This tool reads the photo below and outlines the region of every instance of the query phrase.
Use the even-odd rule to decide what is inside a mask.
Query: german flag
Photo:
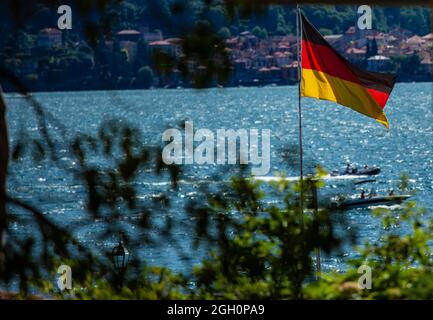
[[[377,120],[388,128],[388,121],[383,111],[395,83],[395,77],[391,75],[362,70],[353,65],[344,58],[334,49],[330,45],[307,19],[301,12],[302,26],[302,63],[301,96],[333,101]]]

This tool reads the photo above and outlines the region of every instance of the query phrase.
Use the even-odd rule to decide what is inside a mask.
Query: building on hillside
[[[392,30],[387,33],[397,38],[399,41],[404,42],[410,37],[414,34],[410,31],[406,29],[402,28],[396,28]]]
[[[372,71],[379,71],[379,72],[384,70],[388,67],[390,62],[390,58],[380,55],[376,55],[367,59],[367,68]]]
[[[366,54],[366,47],[359,49],[355,47],[349,47],[345,52],[345,56],[352,62],[360,61],[361,60],[365,58]]]
[[[342,34],[336,34],[334,35],[330,35],[324,36],[324,39],[331,45],[333,45],[339,41],[343,36]]]
[[[394,36],[389,34],[385,34],[384,41],[386,45],[394,45],[394,46],[399,44],[399,40],[398,38]]]
[[[406,40],[406,44],[410,50],[416,51],[420,51],[423,47],[423,46],[426,41],[417,35],[411,37]]]
[[[333,35],[324,36],[325,40],[335,49],[341,52],[344,52],[354,41],[355,40],[348,39],[345,34],[331,34]]]
[[[422,36],[422,40],[423,39],[427,41],[433,41],[433,33],[430,33],[424,36]]]
[[[42,48],[49,48],[58,46],[62,45],[62,33],[60,30],[52,28],[46,28],[40,30],[37,37],[37,47]]]
[[[289,52],[290,50],[290,43],[282,43],[282,42],[278,45],[277,50],[277,52]]]
[[[352,47],[359,49],[366,48],[367,45],[369,41],[367,38],[368,37],[362,37],[364,38],[357,39],[353,41],[350,42],[351,46],[346,49],[347,50]]]
[[[276,62],[274,56],[272,55],[268,55],[265,57],[266,63],[266,67],[271,68],[269,67],[275,66]]]
[[[296,43],[297,41],[297,39],[295,35],[288,35],[283,37],[284,41],[285,42],[290,44],[291,43]]]
[[[400,54],[400,46],[388,45],[386,45],[382,47],[380,51],[380,54],[387,56],[395,56]]]
[[[142,26],[139,29],[140,34],[141,32],[141,38],[147,43],[164,40],[163,39],[163,35],[161,31],[159,30],[150,31],[148,26]]]
[[[119,45],[121,52],[122,50],[125,51],[127,54],[129,64],[130,63],[134,63],[136,59],[137,55],[137,43],[132,41],[119,41]]]
[[[429,47],[432,47],[433,45],[433,33],[430,33],[426,35],[422,37],[422,38]]]
[[[292,53],[288,52],[284,52],[276,51],[273,56],[276,66],[281,67],[285,66],[290,64],[292,55]]]
[[[356,26],[351,26],[344,32],[344,36],[349,39],[354,40],[358,38],[357,33],[358,28],[354,27]]]
[[[248,61],[245,59],[238,59],[234,61],[233,62],[233,81],[236,83],[238,83],[240,79],[245,79],[248,73],[249,65],[248,66]]]
[[[242,46],[244,49],[253,48],[257,46],[259,42],[259,39],[255,36],[251,34],[249,33],[251,32],[245,31],[247,32],[242,32],[240,35],[240,41],[242,42]]]
[[[282,69],[278,67],[272,66],[274,67],[267,68],[265,67],[258,70],[258,74],[259,80],[262,85],[273,84],[279,84],[283,82],[285,77],[283,76]]]
[[[181,54],[181,39],[175,38],[171,38],[173,39],[162,40],[149,43],[149,49],[151,53],[161,52],[166,54],[172,57],[179,57]]]
[[[384,33],[380,32],[375,32],[375,33],[366,37],[368,39],[366,40],[376,41],[377,46],[380,47],[384,45],[385,43],[386,35]]]
[[[420,63],[422,68],[423,73],[424,73],[427,75],[432,76],[433,72],[433,64],[432,60],[430,56],[426,56]],[[431,82],[431,79],[430,80]]]
[[[251,57],[251,68],[255,69],[259,69],[267,66],[267,61],[268,61],[265,55],[259,53],[252,56]]]
[[[139,31],[135,30],[127,29],[129,30],[122,30],[116,33],[119,42],[125,41],[134,42],[138,42],[138,41],[140,38],[141,34]]]
[[[233,49],[237,49],[239,45],[239,42],[237,37],[233,37],[231,38],[226,40],[225,42],[227,47]]]
[[[296,61],[294,61],[286,67],[287,72],[288,76],[288,80],[290,83],[294,83],[298,82],[298,62]]]

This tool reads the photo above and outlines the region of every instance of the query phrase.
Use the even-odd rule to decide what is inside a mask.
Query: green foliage
[[[147,89],[152,86],[153,81],[153,77],[154,77],[152,69],[150,67],[146,66],[139,69],[137,74],[138,84],[141,87]]]
[[[231,196],[228,200],[219,193],[209,195],[206,206],[202,207],[197,203],[191,206],[190,212],[197,220],[196,232],[204,242],[209,244],[214,248],[211,253],[194,271],[189,277],[173,274],[167,269],[155,267],[144,267],[137,279],[132,279],[121,288],[113,287],[107,275],[98,273],[94,277],[89,273],[84,282],[79,283],[74,291],[57,297],[80,299],[243,299],[294,299],[303,297],[303,287],[306,280],[314,275],[312,254],[318,248],[326,252],[338,246],[339,242],[334,233],[334,225],[328,211],[319,211],[302,214],[299,208],[299,200],[298,195],[301,185],[297,183],[289,183],[283,177],[280,181],[271,184],[269,192],[279,195],[280,205],[267,203],[261,184],[241,176],[232,180],[230,188]],[[303,182],[303,191],[307,206],[310,192],[322,184],[320,180],[308,180]]]
[[[258,38],[261,39],[267,39],[268,37],[268,33],[265,27],[263,28],[259,28],[261,27],[257,26],[252,30],[252,34]]]
[[[184,276],[174,274],[169,270],[165,268],[145,266],[138,275],[138,281],[128,283],[120,288],[116,288],[109,280],[102,278],[95,279],[95,277],[88,274],[88,276],[84,281],[80,283],[80,287],[64,292],[60,292],[53,288],[50,283],[46,283],[46,288],[58,299],[104,300],[109,299],[114,300],[180,300],[185,299],[189,296],[185,294],[188,282]]]
[[[221,6],[215,6],[217,7],[213,7],[209,10],[208,17],[210,23],[211,23],[215,30],[219,30],[225,26],[226,26],[225,15],[224,8]]]
[[[312,284],[306,287],[306,296],[315,299],[433,299],[432,285],[433,267],[431,243],[433,239],[433,219],[425,217],[425,210],[418,209],[414,202],[408,202],[398,214],[393,211],[382,209],[375,210],[373,213],[376,217],[381,218],[383,227],[388,232],[376,243],[367,243],[359,249],[359,258],[350,261],[351,268],[344,274],[334,274],[325,276],[321,282]],[[372,270],[372,289],[360,290],[357,283],[360,274],[356,271],[360,265],[368,265]],[[409,226],[412,230],[406,234],[402,234],[400,228],[404,225]]]
[[[295,196],[301,185],[288,183],[285,179],[271,185],[270,193],[275,192],[281,201],[280,205],[267,203],[264,199],[265,195],[259,188],[259,183],[241,179],[234,179],[232,185],[234,197],[232,202],[217,196],[209,198],[208,217],[220,222],[217,227],[217,239],[218,247],[203,264],[195,269],[196,283],[196,294],[198,298],[249,299],[292,299],[303,298],[302,287],[305,280],[314,274],[311,256],[317,247],[327,252],[340,244],[335,235],[329,212],[323,211],[303,215],[299,209],[299,198]],[[310,194],[315,181],[304,181],[304,195]],[[203,207],[200,211],[203,219]],[[233,236],[229,237],[230,232]]]
[[[231,37],[231,33],[230,29],[229,29],[226,27],[222,27],[218,32],[218,36],[223,39],[227,39]]]
[[[251,32],[254,36],[259,37],[260,37],[260,36],[262,29],[258,26],[256,26],[256,28],[255,26]]]
[[[260,33],[260,39],[268,39],[268,33],[266,29],[267,28],[263,28]]]
[[[418,80],[418,74],[420,74],[421,63],[418,55],[411,55],[409,56],[399,56],[391,57],[391,67],[393,72],[399,75],[398,81],[413,81]]]
[[[300,299],[433,299],[432,270],[432,260],[433,220],[425,217],[426,211],[417,208],[414,202],[408,202],[398,213],[385,209],[376,209],[372,214],[382,222],[385,233],[379,241],[358,247],[359,257],[349,261],[348,269],[344,272],[320,273],[320,279],[315,278],[313,258],[315,251],[319,248],[324,252],[330,252],[338,247],[342,240],[347,240],[348,234],[339,239],[335,234],[336,220],[325,210],[305,211],[303,218],[299,210],[300,183],[289,183],[283,178],[277,182],[266,185],[240,177],[232,180],[229,199],[218,193],[209,195],[205,206],[193,205],[190,213],[198,218],[196,234],[211,245],[210,255],[197,265],[191,275],[175,274],[165,268],[144,266],[136,280],[130,278],[122,288],[113,287],[108,275],[90,274],[71,292],[64,294],[56,293],[49,283],[45,283],[46,290],[58,298],[89,299]],[[358,285],[360,275],[357,271],[362,264],[372,268],[372,289],[361,290]],[[306,206],[311,208],[311,191],[322,186],[323,182],[317,179],[304,180],[303,191]],[[268,196],[279,194],[281,202],[269,204],[265,201]],[[411,226],[411,231],[402,235],[401,226]],[[263,187],[270,188],[264,193]]]
[[[32,205],[19,199],[7,197],[8,209],[5,230],[8,234],[8,241],[0,247],[0,284],[7,285],[14,280],[18,284],[21,297],[26,297],[32,289],[42,293],[55,294],[52,283],[46,281],[46,274],[55,272],[58,266],[67,262],[74,270],[74,281],[91,291],[101,281],[101,285],[112,286],[113,292],[117,290],[115,283],[112,279],[113,269],[111,265],[109,249],[100,249],[97,253],[82,245],[74,236],[80,228],[86,228],[99,218],[104,225],[100,232],[93,232],[92,237],[104,244],[115,235],[121,235],[126,244],[131,243],[127,232],[131,227],[141,231],[139,239],[133,239],[144,245],[154,245],[171,239],[170,229],[172,224],[169,216],[155,225],[153,217],[159,212],[166,210],[170,205],[170,201],[164,192],[152,199],[138,199],[136,189],[137,179],[142,179],[144,174],[170,178],[173,184],[168,188],[175,190],[179,169],[174,166],[166,166],[161,159],[161,149],[144,145],[139,130],[119,121],[110,121],[103,124],[95,136],[80,134],[71,141],[56,141],[55,146],[52,142],[50,133],[44,129],[47,122],[41,122],[41,137],[24,136],[19,138],[12,152],[12,159],[17,162],[31,152],[35,161],[46,161],[51,160],[50,164],[75,175],[76,181],[86,189],[86,196],[84,200],[86,219],[63,226],[54,221]],[[58,161],[57,150],[58,145],[70,151],[76,165],[66,168]],[[32,232],[24,236],[16,236],[13,223],[32,228]],[[136,256],[130,263],[131,272],[136,272],[142,267]],[[53,120],[42,110],[37,109],[37,115],[46,121]],[[95,158],[104,159],[104,164],[101,168],[93,162]],[[131,217],[126,221],[121,221],[124,216]],[[166,273],[161,271],[160,275],[165,277]],[[151,229],[153,234],[145,231]],[[35,101],[35,109],[39,107]]]
[[[352,233],[336,234],[336,228],[345,224],[340,213],[316,208],[315,199],[316,190],[325,186],[321,178],[326,172],[318,167],[317,176],[293,183],[282,177],[278,182],[263,184],[241,174],[215,193],[204,189],[199,201],[192,201],[187,209],[195,225],[195,246],[208,246],[210,254],[190,272],[177,274],[166,268],[146,265],[146,261],[133,261],[121,286],[112,267],[102,258],[97,259],[85,253],[87,249],[78,247],[82,260],[71,254],[66,247],[57,247],[58,254],[52,256],[47,248],[45,269],[54,272],[61,261],[74,268],[74,289],[62,293],[57,290],[52,280],[44,280],[39,271],[34,271],[32,279],[23,278],[22,297],[26,297],[28,285],[44,294],[61,299],[326,299],[433,299],[432,263],[433,220],[425,218],[426,211],[417,208],[414,202],[409,202],[400,210],[377,209],[372,214],[382,221],[384,233],[378,241],[358,247],[359,257],[350,261],[347,271],[340,273],[322,273],[319,280],[315,278],[314,255],[318,249],[325,253],[334,254],[343,242],[352,239]],[[109,122],[100,129],[96,137],[81,135],[73,142],[72,149],[78,161],[77,178],[82,179],[88,191],[87,209],[95,217],[111,217],[107,229],[108,233],[126,231],[112,221],[121,217],[120,208],[129,215],[139,214],[138,226],[161,234],[165,244],[171,229],[156,230],[149,217],[158,210],[149,203],[138,204],[134,183],[150,158],[150,151],[142,144],[137,130],[115,122]],[[361,290],[358,286],[358,267],[362,265],[369,265],[373,271],[373,289]],[[57,230],[53,225],[46,237],[67,245],[76,243],[65,230]],[[102,154],[112,166],[95,169],[91,160],[96,154]],[[401,189],[407,189],[407,177],[402,175]],[[400,231],[402,226],[411,227],[405,235]],[[140,237],[139,242],[148,242],[150,238]],[[302,199],[305,211],[299,210]],[[19,244],[23,249],[30,250],[25,244]],[[174,171],[174,181],[178,180]]]
[[[319,32],[324,36],[331,35],[333,34],[331,33],[333,33],[331,29],[325,28],[320,28]]]
[[[231,64],[229,55],[226,49],[224,41],[219,36],[215,34],[209,22],[201,20],[197,22],[192,30],[184,38],[182,44],[182,52],[184,53],[177,63],[177,68],[182,74],[184,78],[191,79],[195,88],[203,88],[208,87],[214,83],[225,84],[229,79],[231,68]],[[196,67],[190,68],[191,64]]]
[[[36,82],[38,81],[38,75],[33,73],[34,74],[30,74],[26,75],[25,80],[25,81]]]
[[[429,9],[421,7],[403,7],[393,13],[399,18],[398,22],[401,27],[414,32],[414,33],[418,33],[423,35],[431,32],[431,18],[430,16],[431,12]]]

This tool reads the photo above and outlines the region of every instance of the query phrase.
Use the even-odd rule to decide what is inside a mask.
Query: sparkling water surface
[[[105,120],[120,119],[141,129],[147,143],[160,144],[163,131],[169,127],[177,127],[184,119],[193,121],[195,129],[205,128],[210,130],[225,129],[271,129],[271,169],[268,175],[273,176],[278,171],[284,171],[290,176],[297,175],[297,155],[293,153],[298,143],[297,87],[265,87],[261,88],[238,88],[199,90],[188,89],[132,91],[35,93],[33,97],[65,127],[67,137],[71,138],[78,133],[94,134]],[[344,167],[347,162],[380,166],[382,170],[374,187],[380,193],[386,193],[391,188],[397,189],[401,173],[405,172],[410,178],[411,187],[416,190],[415,200],[423,207],[433,209],[433,169],[433,142],[432,83],[397,84],[385,109],[390,125],[390,130],[373,120],[348,109],[329,102],[305,98],[303,102],[303,139],[306,171],[311,172],[318,163],[329,170]],[[79,231],[77,235],[82,242],[95,247],[111,247],[116,239],[108,243],[95,243],[93,234],[105,226],[102,221],[89,219],[85,212],[85,190],[70,174],[46,161],[36,164],[29,159],[24,159],[19,163],[13,163],[10,168],[9,183],[9,193],[37,206],[49,217],[66,226],[75,222],[86,221],[87,226]],[[210,165],[204,166],[193,165],[188,167],[187,176],[180,184],[179,193],[172,193],[172,206],[165,214],[175,216],[178,221],[173,230],[186,252],[191,252],[192,262],[180,259],[173,244],[168,242],[161,247],[136,249],[135,252],[152,264],[164,265],[176,271],[189,272],[191,265],[198,262],[207,252],[203,249],[196,251],[192,245],[193,222],[189,216],[182,214],[188,199],[197,195],[195,188],[200,183],[216,184],[226,182],[231,171]],[[23,100],[10,93],[7,97],[10,137],[12,144],[16,142],[21,132],[36,133],[39,127],[31,107]],[[383,232],[379,223],[367,209],[346,211],[349,225],[356,226],[361,240],[377,241]],[[167,180],[149,178],[138,182],[139,197],[146,198],[165,190],[168,185]],[[355,254],[348,247],[343,254],[333,255],[324,259],[324,269],[343,269],[345,259]],[[71,167],[75,165],[67,150],[61,146],[59,151],[62,164]],[[327,189],[353,193],[360,190],[340,186],[330,179]],[[32,227],[15,224],[15,232],[23,235],[33,233]],[[60,132],[55,122],[49,122],[50,131]]]

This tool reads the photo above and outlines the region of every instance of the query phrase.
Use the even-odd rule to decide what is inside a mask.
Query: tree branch
[[[4,233],[6,229],[7,224],[6,205],[4,200],[6,195],[6,185],[7,173],[9,158],[9,147],[8,134],[6,120],[6,105],[5,101],[3,97],[3,92],[0,84],[0,249],[3,245],[3,239]]]

